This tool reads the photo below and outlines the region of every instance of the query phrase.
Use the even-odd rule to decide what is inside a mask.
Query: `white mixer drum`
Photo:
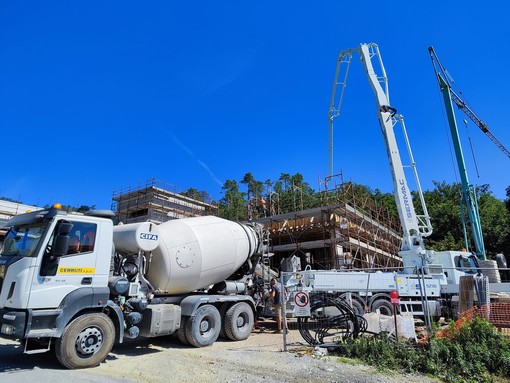
[[[223,281],[239,269],[246,260],[254,253],[257,242],[256,236],[252,229],[244,225],[212,216],[206,216],[172,220],[159,225],[160,237],[160,245],[154,250],[149,267],[147,278],[154,288],[163,292],[171,294],[187,293]]]

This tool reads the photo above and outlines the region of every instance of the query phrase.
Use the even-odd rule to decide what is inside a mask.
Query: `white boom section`
[[[332,133],[333,121],[339,114],[352,55],[358,53],[362,62],[370,84],[376,97],[377,113],[385,143],[394,185],[394,195],[403,231],[402,251],[424,249],[423,238],[428,236],[433,232],[423,195],[410,145],[404,123],[403,116],[396,113],[396,109],[390,106],[388,81],[378,46],[373,43],[369,44],[360,44],[360,47],[341,51],[338,60],[329,114],[330,122],[329,137],[332,141]],[[413,171],[423,212],[423,216],[416,214],[407,180],[403,168],[411,168]],[[399,122],[401,126],[411,164],[404,166],[401,159],[394,129]],[[348,64],[342,82],[338,82],[342,64]],[[373,62],[376,57],[381,74],[376,73]],[[342,85],[337,104],[336,85]],[[331,142],[330,149],[334,146]],[[332,160],[332,153],[329,158]]]

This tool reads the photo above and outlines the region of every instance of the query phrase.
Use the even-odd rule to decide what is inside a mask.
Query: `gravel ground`
[[[430,383],[436,381],[429,378],[415,375],[385,374],[379,373],[374,368],[355,363],[341,363],[337,357],[322,354],[305,345],[298,331],[292,329],[288,335],[287,344],[293,344],[283,353],[283,336],[266,330],[253,332],[247,340],[239,342],[219,340],[212,346],[198,349],[182,345],[173,337],[143,339],[115,346],[107,360],[98,367],[85,370],[69,371],[62,368],[51,353],[28,355],[23,355],[21,349],[13,342],[0,339],[0,378],[1,382],[26,383],[31,380],[73,383],[157,383],[162,382],[238,383],[242,382],[257,383],[267,382],[282,383],[286,382],[299,383],[311,382],[316,383],[350,382],[355,383],[385,382],[390,383],[404,382],[409,383],[425,382]]]

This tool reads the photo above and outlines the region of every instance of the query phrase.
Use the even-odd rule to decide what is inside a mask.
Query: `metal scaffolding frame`
[[[328,177],[323,181],[319,180],[319,191],[322,203],[321,207],[261,218],[255,221],[263,224],[270,234],[271,242],[272,262],[271,267],[281,269],[281,261],[297,255],[303,268],[308,265],[315,269],[359,269],[376,268],[380,269],[400,267],[402,262],[398,254],[401,245],[402,235],[398,217],[390,212],[351,182],[344,182],[341,175]]]
[[[178,194],[175,190],[175,186],[153,178],[143,184],[139,182],[138,186],[132,187],[132,186],[113,191],[112,204],[112,210],[115,211],[118,222],[131,223],[148,221],[160,223],[173,219],[207,215],[211,214],[216,215],[218,207]]]

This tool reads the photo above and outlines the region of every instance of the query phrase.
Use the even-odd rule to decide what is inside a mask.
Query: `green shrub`
[[[448,328],[447,337],[432,337],[428,346],[414,345],[407,342],[398,342],[383,334],[376,337],[362,337],[347,340],[339,345],[339,353],[345,357],[356,358],[384,370],[394,370],[410,373],[418,372],[435,376],[451,383],[464,382],[492,382],[495,376],[510,378],[510,341],[497,331],[493,325],[483,319],[475,318],[465,323],[457,330],[453,321]]]

